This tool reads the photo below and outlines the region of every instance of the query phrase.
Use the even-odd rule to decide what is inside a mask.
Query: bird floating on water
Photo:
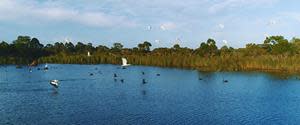
[[[156,76],[160,76],[159,72],[158,74],[157,72]]]
[[[145,79],[143,79],[142,82],[144,84],[146,84],[147,83]]]
[[[50,84],[56,88],[58,88],[59,81],[57,80],[52,80],[51,79]]]
[[[44,70],[48,71],[47,70],[49,69],[47,63],[46,63],[44,67]]]

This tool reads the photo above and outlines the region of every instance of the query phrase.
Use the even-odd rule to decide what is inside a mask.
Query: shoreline
[[[207,67],[206,68],[202,67],[185,67],[167,66],[148,65],[138,64],[132,64],[132,66],[144,66],[148,67],[167,68],[175,69],[188,70],[196,70],[200,72],[237,72],[250,73],[264,73],[281,77],[286,78],[286,77],[295,76],[300,76],[300,70],[292,71],[290,71],[286,69],[275,69],[277,68],[271,69],[272,68],[266,69],[253,68],[241,69],[243,70],[239,69],[232,70],[224,69],[223,70],[217,69],[218,70],[211,69]],[[121,64],[105,63],[59,63],[51,62],[47,64],[52,64],[62,65],[66,64],[66,65],[70,64],[71,65],[115,65],[117,66]],[[0,64],[0,68],[2,66],[17,66],[19,65],[13,64]],[[45,64],[47,63],[40,63],[36,66],[30,66],[33,67],[38,67],[41,65]],[[29,65],[23,64],[18,66],[26,67],[30,67]]]

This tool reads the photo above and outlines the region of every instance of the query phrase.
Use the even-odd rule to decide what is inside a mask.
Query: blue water
[[[34,67],[33,72],[29,72],[27,66],[17,70],[14,66],[0,66],[0,124],[11,124],[18,125],[22,124],[46,125],[55,124],[60,125],[75,124],[88,125],[93,124],[102,125],[124,125],[128,124],[137,125],[145,125],[166,124],[170,125],[193,124],[207,124],[211,125],[230,124],[261,124],[265,125],[270,124],[300,124],[300,81],[292,77],[285,79],[281,79],[264,73],[216,72],[212,73],[198,72],[194,70],[188,70],[165,68],[134,66],[122,69],[115,65],[67,65],[49,64],[49,71],[38,70]],[[58,89],[54,89],[48,82],[53,79],[60,79],[60,85]],[[229,80],[229,83],[222,83],[223,79]],[[115,72],[118,76],[115,81],[113,75]],[[143,78],[147,83],[143,84]],[[90,73],[95,74],[90,77]],[[123,83],[119,80],[124,79]],[[144,76],[141,72],[145,72]],[[161,76],[157,76],[158,72]]]

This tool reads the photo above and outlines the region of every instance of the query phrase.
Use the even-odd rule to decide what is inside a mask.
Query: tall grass
[[[85,55],[61,56],[55,56],[43,57],[39,59],[39,63],[51,63],[74,64],[121,64],[121,57],[126,57],[129,63],[136,65],[145,65],[152,66],[167,67],[188,68],[195,69],[203,71],[260,71],[275,72],[279,72],[300,73],[300,55],[288,56],[263,55],[259,56],[243,56],[236,54],[220,56],[207,57],[203,57],[195,55],[179,55],[171,54],[167,55],[145,54],[112,55],[108,53],[104,54],[95,55],[88,57]]]

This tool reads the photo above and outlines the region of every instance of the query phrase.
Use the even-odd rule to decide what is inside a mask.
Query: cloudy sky
[[[27,35],[39,38],[42,43],[52,43],[58,41],[86,42],[90,42],[96,45],[102,44],[110,46],[115,42],[122,42],[127,47],[133,47],[138,43],[145,40],[152,42],[155,47],[165,46],[169,47],[178,42],[180,45],[194,48],[199,46],[200,42],[206,41],[209,38],[214,38],[217,42],[218,46],[222,46],[227,42],[230,46],[237,47],[243,47],[247,43],[251,42],[260,43],[267,35],[284,35],[289,39],[295,36],[300,38],[300,11],[299,7],[300,3],[298,0],[291,0],[287,1],[281,0],[0,0],[0,40],[4,40],[9,42],[15,39],[19,35]]]

